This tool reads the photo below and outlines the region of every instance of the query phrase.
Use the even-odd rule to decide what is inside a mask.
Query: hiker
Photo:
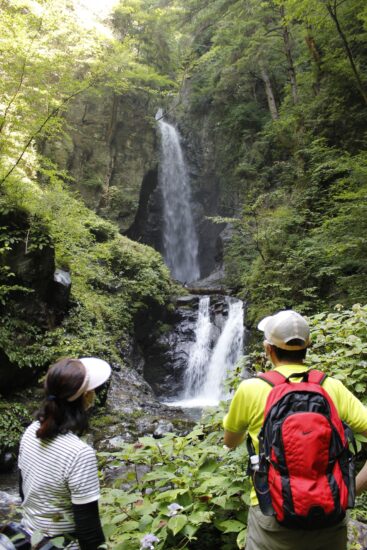
[[[247,431],[250,460],[248,471],[252,478],[251,503],[248,516],[247,550],[347,550],[347,531],[345,509],[354,505],[354,466],[342,420],[355,433],[367,435],[367,409],[340,381],[315,370],[309,371],[303,364],[310,341],[310,331],[307,321],[295,311],[287,310],[265,318],[257,326],[264,334],[264,346],[266,355],[273,365],[273,370],[242,382],[235,393],[224,421],[224,444],[230,448],[235,448],[242,442]],[[367,462],[357,477],[356,484],[357,495],[367,487]],[[261,443],[259,455],[259,432],[265,424],[260,436]],[[319,439],[313,439],[315,433]]]
[[[66,358],[57,362],[49,369],[45,382],[45,401],[37,416],[37,420],[27,428],[21,440],[18,463],[20,475],[20,492],[22,500],[22,528],[29,534],[40,531],[45,537],[45,548],[52,548],[52,537],[64,536],[66,541],[64,547],[69,549],[94,550],[103,546],[105,540],[99,517],[98,502],[100,494],[95,451],[78,437],[86,432],[87,424],[87,412],[94,402],[95,389],[109,378],[111,371],[109,364],[100,359],[90,357],[79,359]]]

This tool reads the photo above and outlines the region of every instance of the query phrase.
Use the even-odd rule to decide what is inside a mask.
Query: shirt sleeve
[[[353,395],[340,381],[336,381],[341,385],[339,389],[340,393],[339,401],[340,407],[340,415],[343,421],[347,423],[354,433],[367,433],[367,409],[358,398]]]
[[[223,421],[223,426],[225,430],[235,433],[242,433],[246,432],[248,425],[248,399],[246,399],[246,383],[249,381],[245,381],[240,384],[234,395],[230,405],[229,410]]]
[[[80,450],[72,464],[68,474],[68,485],[71,495],[71,500],[73,504],[84,504],[92,502],[99,499],[100,493],[97,464],[95,454],[92,448],[87,445]]]
[[[98,550],[99,546],[104,543],[105,539],[101,525],[98,508],[98,502],[95,501],[90,503],[79,505],[73,504],[73,512],[76,529],[76,534],[78,539],[80,550]]]

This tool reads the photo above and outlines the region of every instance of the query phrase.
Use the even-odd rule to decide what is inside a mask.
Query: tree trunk
[[[291,40],[289,30],[287,25],[285,21],[285,15],[284,6],[280,5],[280,13],[282,21],[282,33],[284,45],[285,54],[287,59],[288,65],[288,72],[290,80],[293,101],[294,105],[298,103],[298,89],[295,69],[293,59],[291,45]]]
[[[268,105],[271,116],[273,120],[277,120],[279,117],[279,115],[274,95],[270,79],[268,74],[265,68],[260,64],[261,77],[264,83]]]
[[[339,35],[342,41],[353,72],[357,83],[357,87],[362,96],[365,103],[367,106],[367,93],[364,89],[362,81],[360,76],[350,47],[347,38],[342,29],[337,15],[337,6],[335,1],[333,7],[329,2],[326,6],[327,10],[337,29]]]
[[[311,28],[309,25],[307,28],[307,34],[305,38],[306,43],[311,56],[314,63],[315,71],[315,82],[313,86],[315,94],[316,96],[320,92],[321,80],[322,76],[321,53],[319,49],[311,32]]]

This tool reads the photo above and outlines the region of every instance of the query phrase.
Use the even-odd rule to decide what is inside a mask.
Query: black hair
[[[73,401],[67,400],[76,393],[83,383],[85,375],[85,367],[78,359],[64,358],[51,366],[45,381],[45,401],[37,414],[37,418],[41,424],[36,433],[37,437],[41,439],[47,439],[52,438],[60,434],[64,434],[70,431],[79,435],[83,434],[86,430],[88,426],[88,416],[84,408],[83,399],[82,395]]]
[[[290,361],[288,362],[294,361],[297,363],[301,362],[305,359],[307,352],[307,347],[303,349],[289,350],[282,349],[274,345],[271,345],[276,355],[278,360],[283,361]],[[292,345],[296,346],[303,345],[303,340],[294,339],[287,342],[287,345],[293,346]]]

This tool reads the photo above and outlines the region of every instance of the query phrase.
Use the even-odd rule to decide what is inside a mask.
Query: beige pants
[[[313,531],[297,530],[288,529],[280,525],[273,516],[264,516],[260,510],[259,506],[250,507],[248,518],[248,532],[246,546],[246,550],[347,550],[347,521],[345,520],[335,526],[323,529]]]

